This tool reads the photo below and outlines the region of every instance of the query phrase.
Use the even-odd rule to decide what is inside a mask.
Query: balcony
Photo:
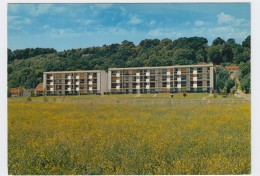
[[[146,89],[150,89],[150,85],[146,85]]]
[[[120,89],[120,85],[117,85],[116,88],[118,91]]]
[[[90,82],[87,84],[92,85],[93,84],[92,81],[88,81]]]
[[[146,82],[149,83],[150,81],[150,79],[146,79]]]
[[[193,81],[197,81],[198,80],[197,77],[193,77]]]
[[[120,80],[116,80],[116,83],[120,83]]]
[[[197,74],[197,70],[193,70],[193,74]]]
[[[181,78],[177,78],[177,81],[181,81]]]
[[[120,77],[120,73],[116,73],[116,77]]]
[[[181,71],[177,71],[177,75],[181,75]]]
[[[76,85],[79,85],[81,83],[77,82],[76,81]]]
[[[167,82],[170,82],[170,78],[167,78]]]
[[[76,79],[80,79],[80,76],[76,76]]]
[[[150,76],[150,72],[146,72],[146,76]]]

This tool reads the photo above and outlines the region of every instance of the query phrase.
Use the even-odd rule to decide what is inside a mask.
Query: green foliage
[[[97,69],[107,70],[108,68],[121,67],[163,66],[194,64],[201,62],[212,62],[215,64],[239,64],[250,60],[250,35],[243,43],[243,45],[237,44],[234,39],[228,39],[226,42],[219,37],[214,40],[212,46],[208,46],[208,42],[206,38],[200,37],[180,38],[172,41],[172,40],[166,38],[162,40],[156,39],[147,39],[143,40],[137,45],[130,41],[125,40],[118,44],[104,45],[100,47],[94,47],[74,49],[58,52],[54,49],[46,48],[29,48],[22,50],[16,50],[12,51],[8,49],[8,88],[17,87],[34,88],[40,82],[42,82],[42,76],[44,71],[90,70]]]
[[[239,74],[240,86],[243,92],[244,91],[245,93],[249,93],[251,90],[251,79],[250,74],[251,72],[250,61],[245,62],[247,63],[241,62],[241,64],[239,66],[240,70],[239,68]]]
[[[249,84],[251,84],[251,80],[250,75],[247,75],[243,77],[240,81],[240,86],[242,90],[246,93],[250,93],[251,89],[251,85]]]
[[[235,88],[235,81],[236,80],[232,79],[229,78],[226,82],[225,86],[227,93],[231,93],[231,90],[234,86]]]
[[[11,61],[25,59],[39,55],[54,53],[58,52],[55,49],[51,48],[27,48],[25,49],[19,49],[12,51],[9,49],[8,50],[8,63],[13,62]]]
[[[194,50],[184,49],[180,49],[176,50],[173,56],[174,60],[174,64],[177,65],[186,65],[193,64],[195,59],[195,57]]]
[[[250,56],[250,48],[240,46],[236,48],[235,52],[234,63],[239,64],[242,62],[245,62],[250,61],[251,57]]]
[[[226,83],[228,83],[225,81],[229,80],[229,75],[228,71],[224,68],[217,68],[216,71],[216,76],[217,88],[220,92],[222,90],[226,87]]]
[[[213,41],[212,45],[215,45],[213,46],[218,45],[223,45],[225,42],[225,40],[221,39],[223,38],[218,37]]]
[[[223,61],[223,57],[221,53],[221,46],[217,45],[218,46],[211,46],[208,50],[208,60],[209,62],[213,62],[215,64],[219,64]]]
[[[244,47],[251,48],[251,36],[249,36],[245,39],[246,40],[242,42],[242,46]]]

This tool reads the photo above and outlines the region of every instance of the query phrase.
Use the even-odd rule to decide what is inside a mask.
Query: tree
[[[9,48],[8,50],[8,54],[7,52],[8,58],[8,63],[11,63],[14,59],[14,57],[12,52]]]
[[[250,93],[251,91],[251,82],[250,75],[247,75],[243,77],[240,81],[240,86],[243,92],[244,91],[246,93]]]
[[[235,86],[235,80],[230,78],[226,81],[225,85],[227,93],[230,93],[232,88]]]
[[[194,50],[184,49],[179,49],[175,51],[173,56],[174,62],[174,64],[185,65],[193,64],[195,59],[195,55]]]
[[[247,75],[250,75],[251,69],[251,65],[249,61],[245,63],[243,61],[239,66],[239,79],[241,79]]]
[[[215,64],[220,64],[223,60],[223,58],[221,52],[221,46],[211,46],[208,51],[208,61],[213,62]]]
[[[250,56],[250,49],[245,47],[240,46],[236,48],[235,53],[234,59],[234,63],[239,64],[242,62],[244,62],[244,63],[248,61],[250,61],[251,57]]]
[[[239,66],[239,76],[240,86],[243,92],[247,93],[251,92],[251,80],[250,76],[251,72],[250,62],[249,61],[245,63],[243,61]]]
[[[244,47],[251,48],[251,36],[248,36],[242,43],[243,48]]]
[[[218,37],[214,40],[213,41],[212,45],[214,46],[219,45],[223,45],[225,42],[225,40],[221,39],[223,38]]]
[[[216,76],[217,90],[220,91],[227,88],[226,86],[226,82],[229,80],[229,75],[228,71],[224,68],[217,68],[216,71]]]
[[[231,63],[233,62],[234,54],[233,50],[231,45],[227,43],[225,43],[222,49],[222,54],[221,52],[223,59],[223,61],[227,63]]]

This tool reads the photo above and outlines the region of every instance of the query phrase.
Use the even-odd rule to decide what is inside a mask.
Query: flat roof
[[[100,72],[105,70],[84,70],[80,71],[78,70],[76,71],[57,71],[43,72],[44,73],[85,73],[96,72]]]
[[[160,69],[167,68],[179,68],[194,67],[205,67],[212,66],[213,68],[213,64],[211,63],[207,64],[203,64],[195,65],[181,65],[169,66],[165,66],[149,67],[136,67],[120,68],[110,68],[107,70],[125,70],[140,69],[157,69],[162,68]]]

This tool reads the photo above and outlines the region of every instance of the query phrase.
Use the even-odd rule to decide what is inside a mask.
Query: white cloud
[[[200,27],[204,25],[206,23],[204,21],[198,20],[196,21],[195,22],[195,26]]]
[[[53,10],[50,9],[54,6],[51,4],[37,4],[31,5],[31,4],[27,6],[27,8],[29,11],[31,15],[36,16],[37,16],[49,13]]]
[[[157,21],[153,20],[149,22],[149,26],[150,24],[151,26],[157,23],[155,22]]]
[[[51,27],[49,25],[45,25],[44,24],[43,29],[47,29]]]
[[[126,9],[124,7],[120,7],[121,15],[125,15],[126,13]]]
[[[129,21],[130,24],[135,25],[139,24],[144,20],[142,20],[135,15],[134,17],[133,15]]]
[[[177,32],[170,28],[160,28],[152,30],[151,30],[147,33],[147,37],[150,38],[167,38],[180,37],[182,36],[182,32],[180,31]]]
[[[9,16],[8,19],[8,27],[11,29],[20,29],[25,25],[29,25],[33,22],[32,21],[31,19],[19,16]]]
[[[244,20],[246,19],[240,18],[242,19],[236,18],[228,14],[226,14],[223,12],[221,12],[221,13],[217,15],[217,18],[218,24],[223,25],[239,26],[241,27],[242,26],[249,26],[249,23],[251,22]]]
[[[92,20],[83,20],[80,19],[76,20],[76,22],[87,26],[94,23],[96,21]]]

